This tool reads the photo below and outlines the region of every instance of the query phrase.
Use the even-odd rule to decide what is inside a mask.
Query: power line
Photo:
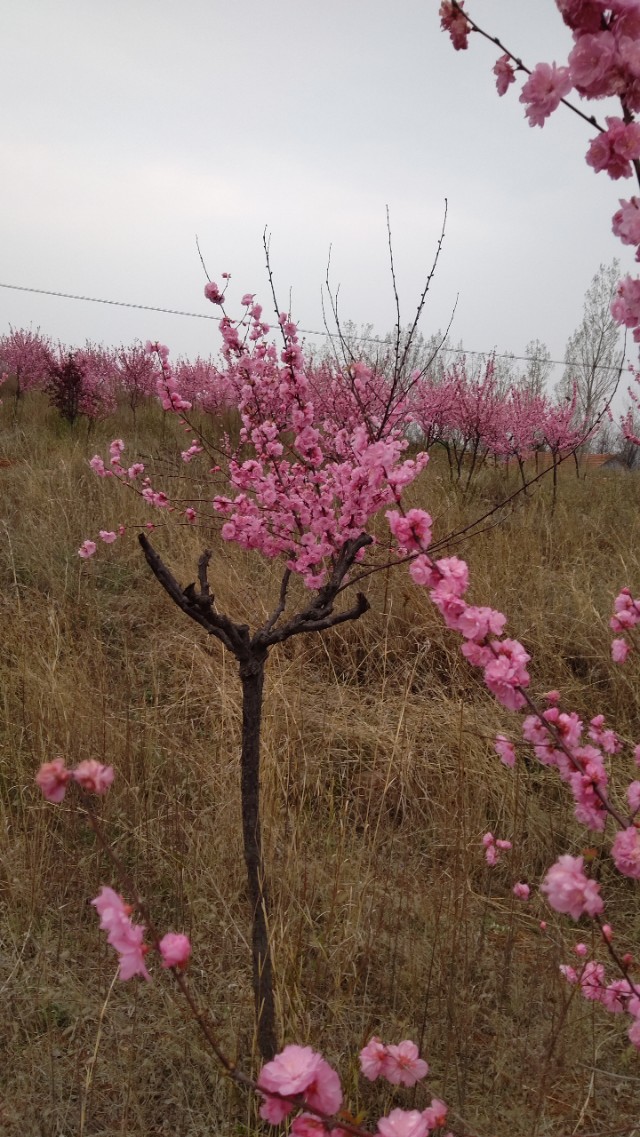
[[[13,290],[82,301],[100,304],[178,315],[209,320],[220,320],[220,317],[161,307],[129,302],[78,295],[64,292],[4,283],[0,283],[0,287]]]
[[[5,283],[0,282],[0,288],[55,297],[106,305],[187,317],[219,322],[223,317],[131,302],[92,297],[83,295]],[[445,347],[446,351],[467,356],[475,356],[501,358],[525,362],[577,367],[581,365],[573,361],[548,359],[517,355],[509,352],[499,352],[492,350],[484,351],[461,348]],[[340,334],[303,328],[297,328],[302,334],[320,336],[332,339],[341,339]],[[374,343],[380,346],[390,346],[388,341],[375,337],[357,336],[357,340],[362,343]],[[621,367],[597,364],[594,369],[614,371],[619,371]]]

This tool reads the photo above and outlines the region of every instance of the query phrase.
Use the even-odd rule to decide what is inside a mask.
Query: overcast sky
[[[466,52],[455,52],[439,25],[439,0],[243,0],[109,0],[11,0],[3,10],[1,243],[3,283],[215,314],[203,297],[204,276],[194,243],[197,232],[211,278],[231,272],[231,297],[255,291],[271,311],[261,242],[265,224],[271,232],[271,258],[280,300],[305,329],[322,329],[321,290],[331,245],[333,283],[340,286],[341,315],[386,333],[395,322],[385,230],[385,205],[390,208],[403,322],[411,319],[440,232],[445,198],[450,203],[446,239],[422,325],[425,335],[445,325],[459,293],[452,338],[470,349],[521,352],[533,337],[546,342],[555,358],[562,358],[567,338],[580,321],[585,292],[599,264],[620,257],[625,272],[633,269],[632,256],[611,233],[611,215],[633,186],[592,172],[583,159],[593,129],[561,107],[542,129],[529,127],[515,86],[499,100],[491,70],[498,53],[476,35]],[[90,340],[114,343],[160,338],[177,354],[210,354],[219,344],[215,323],[2,290],[0,328],[33,326],[69,344]],[[469,12],[531,65],[542,60],[564,62],[572,40],[551,0],[468,0]]]

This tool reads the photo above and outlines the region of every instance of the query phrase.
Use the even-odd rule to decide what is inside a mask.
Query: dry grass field
[[[625,1039],[628,1022],[575,995],[558,974],[576,940],[592,934],[549,912],[538,895],[522,905],[510,893],[516,879],[536,884],[557,855],[596,845],[595,864],[622,952],[640,947],[638,887],[615,874],[601,838],[579,828],[558,777],[522,756],[514,773],[503,768],[491,746],[497,729],[517,738],[519,719],[495,705],[424,594],[399,570],[369,578],[370,613],[323,636],[294,638],[269,658],[265,709],[263,771],[265,855],[272,888],[271,926],[282,1040],[313,1044],[341,1071],[350,1108],[370,1123],[396,1105],[424,1107],[435,1094],[449,1102],[454,1133],[490,1137],[631,1133],[640,1118],[640,1056]],[[133,531],[86,563],[75,555],[81,541],[103,529],[145,520],[137,497],[93,476],[86,459],[119,434],[127,443],[127,456],[157,454],[171,471],[181,440],[153,407],[138,418],[136,443],[128,414],[93,428],[67,429],[36,395],[14,412],[10,397],[0,411],[0,1132],[5,1137],[230,1137],[261,1132],[254,1104],[223,1080],[166,975],[155,964],[152,984],[114,982],[117,964],[87,900],[116,879],[85,821],[71,807],[46,804],[32,782],[39,763],[63,754],[70,764],[89,756],[114,765],[118,777],[102,808],[106,832],[165,930],[185,931],[193,938],[192,984],[230,1052],[250,1068],[253,1044],[248,911],[239,819],[239,683],[234,660],[174,607],[145,566]],[[589,717],[601,711],[626,740],[640,741],[639,669],[634,657],[621,669],[610,663],[608,617],[620,587],[640,588],[640,481],[595,470],[578,482],[572,465],[563,471],[556,510],[546,483],[490,519],[501,523],[448,550],[468,557],[472,573],[471,601],[507,611],[509,632],[531,651],[532,690],[561,689],[564,705]],[[255,625],[278,597],[278,569],[191,527],[158,528],[153,541],[183,584],[191,580],[203,545],[215,549],[210,577],[221,609]],[[486,469],[465,497],[450,481],[437,454],[409,498],[436,516],[436,536],[443,537],[497,504],[506,491],[502,473]],[[430,1077],[415,1092],[372,1087],[358,1076],[356,1053],[374,1032],[388,1041],[414,1038],[431,1065]],[[490,871],[480,840],[487,829],[514,841],[514,851]],[[626,756],[614,760],[613,788],[629,773]],[[185,486],[184,497],[202,496],[196,483]]]

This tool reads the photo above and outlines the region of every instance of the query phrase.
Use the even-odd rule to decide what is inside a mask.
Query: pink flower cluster
[[[49,762],[42,764],[35,779],[46,800],[58,804],[64,799],[67,787],[70,781],[75,781],[85,792],[100,795],[106,794],[114,779],[114,772],[111,766],[104,765],[92,759],[82,761],[74,769],[68,769],[63,759],[59,757]]]
[[[516,882],[513,886],[512,891],[514,896],[518,899],[524,901],[528,900],[530,895],[530,886],[524,882]]]
[[[473,665],[482,668],[486,685],[500,703],[511,710],[518,710],[527,703],[522,690],[529,685],[529,675],[525,667],[530,657],[518,641],[492,638],[501,635],[506,622],[505,614],[490,608],[469,605],[462,597],[468,586],[468,569],[465,562],[456,557],[444,558],[433,563],[425,554],[419,554],[411,563],[409,571],[415,583],[428,589],[433,602],[442,614],[448,627],[459,632],[466,639],[461,651]]]
[[[579,986],[583,997],[590,1001],[599,1003],[609,1012],[615,1014],[628,1013],[634,1020],[628,1031],[629,1040],[635,1048],[640,1050],[640,992],[635,984],[626,977],[612,981],[607,981],[604,965],[594,960],[589,960],[578,970],[570,965],[561,965],[560,971],[568,983]],[[585,957],[588,950],[584,944],[578,944],[575,949],[577,956]],[[604,939],[611,939],[611,929],[607,927],[607,932],[602,928]],[[626,956],[623,963],[628,967],[633,961],[631,956]]]
[[[561,712],[557,706],[551,706],[540,714],[531,715],[524,719],[522,731],[524,739],[532,744],[537,758],[544,765],[556,767],[563,781],[570,787],[575,801],[575,816],[581,823],[594,830],[602,831],[608,814],[604,799],[608,783],[608,777],[602,748],[583,743],[583,723],[574,712],[569,713]],[[614,732],[602,731],[603,716],[596,716],[597,729],[592,726],[590,732],[591,737],[603,741],[609,754],[615,738]]]
[[[516,754],[514,745],[502,734],[497,734],[494,744],[494,747],[503,764],[511,769],[515,766]]]
[[[392,1084],[411,1087],[428,1074],[428,1064],[420,1058],[418,1048],[412,1041],[406,1040],[396,1045],[385,1044],[375,1035],[359,1054],[361,1072],[370,1081],[382,1077]]]
[[[610,626],[614,632],[623,632],[628,634],[640,621],[640,601],[633,598],[628,588],[623,588],[614,601],[614,614],[610,620]],[[621,637],[613,640],[611,649],[613,662],[623,663],[631,650],[631,644],[625,639]]]
[[[471,29],[463,10],[464,0],[455,5],[448,0],[443,0],[439,12],[442,29],[449,33],[455,50],[466,50],[468,46],[468,36]]]
[[[109,944],[117,951],[119,958],[119,977],[122,982],[138,974],[142,975],[148,982],[150,977],[144,961],[149,948],[143,944],[145,927],[141,925],[134,925],[130,918],[132,910],[113,889],[103,885],[98,895],[91,902],[100,916],[100,928],[108,933],[107,938]]]
[[[606,118],[607,128],[592,140],[587,151],[586,161],[596,172],[605,171],[615,180],[632,176],[632,162],[640,157],[640,125],[634,122],[628,123],[615,116]],[[614,214],[614,227],[618,215]],[[623,209],[626,203],[622,203]]]
[[[237,330],[230,324],[223,332],[228,360],[242,380],[239,402],[242,425],[240,440],[242,453],[229,456],[228,477],[236,495],[217,495],[212,507],[225,518],[221,537],[271,558],[283,555],[290,570],[301,574],[308,588],[321,587],[346,542],[362,537],[371,518],[386,504],[398,504],[403,490],[427,464],[427,454],[404,460],[402,456],[408,444],[399,425],[363,423],[361,414],[352,430],[347,415],[335,420],[326,408],[321,417],[315,403],[293,323],[283,315],[280,319],[285,345],[278,360],[274,346],[266,343],[257,305],[253,319],[255,335],[250,347],[237,341]],[[410,543],[428,540],[430,520],[426,514],[397,519]],[[353,388],[350,394],[357,404],[357,394]]]
[[[271,1124],[278,1124],[296,1109],[302,1110],[292,1119],[290,1131],[295,1137],[319,1137],[327,1132],[330,1137],[347,1137],[346,1131],[338,1125],[334,1128],[329,1120],[341,1109],[343,1099],[338,1075],[320,1054],[310,1048],[292,1044],[285,1047],[281,1053],[263,1067],[258,1080],[258,1089],[264,1097],[260,1115]],[[360,1054],[361,1071],[368,1080],[382,1076],[394,1085],[412,1086],[428,1073],[428,1064],[419,1058],[417,1045],[407,1040],[397,1045],[386,1045],[374,1036]],[[377,1134],[381,1137],[426,1137],[433,1130],[444,1126],[448,1108],[440,1099],[432,1099],[429,1107],[423,1111],[395,1109],[377,1122]]]
[[[512,849],[512,842],[504,839],[496,839],[491,832],[486,832],[481,840],[485,850],[485,857],[487,864],[491,867],[495,866],[500,861],[502,853]]]
[[[145,925],[134,925],[131,920],[132,910],[113,889],[103,885],[98,895],[91,902],[100,916],[100,928],[108,933],[107,938],[109,944],[117,951],[119,958],[119,979],[124,982],[138,973],[147,980],[151,978],[145,964],[145,958],[151,948],[143,943]],[[186,968],[191,952],[191,947],[188,937],[182,934],[167,933],[157,944],[156,948],[161,956],[163,967],[182,969]]]
[[[494,66],[493,71],[496,77],[496,86],[498,95],[503,96],[507,91],[509,87],[515,80],[515,72],[508,55],[505,54],[499,58]]]
[[[584,914],[594,917],[603,911],[604,904],[600,895],[600,887],[598,883],[587,878],[583,870],[584,857],[574,857],[563,854],[549,870],[540,888],[546,893],[550,905],[555,911],[569,915],[576,921]]]
[[[543,126],[546,120],[560,104],[561,100],[568,95],[573,85],[570,69],[566,67],[558,67],[554,64],[541,63],[536,66],[523,86],[519,101],[527,107],[525,112],[531,126]]]
[[[322,1056],[310,1048],[290,1044],[261,1070],[258,1081],[258,1089],[264,1093],[264,1100],[259,1114],[272,1124],[278,1124],[294,1110],[297,1101],[288,1099],[299,1099],[299,1104],[326,1115],[336,1115],[342,1104],[342,1093],[339,1077]],[[291,1131],[303,1137],[304,1130],[299,1127]]]

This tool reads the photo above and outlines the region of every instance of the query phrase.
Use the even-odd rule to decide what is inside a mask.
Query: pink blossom
[[[259,1112],[261,1117],[273,1125],[278,1125],[291,1113],[294,1107],[292,1103],[285,1101],[280,1098],[266,1094],[260,1107]]]
[[[631,813],[634,814],[640,810],[640,781],[634,780],[629,785],[627,789],[627,799]]]
[[[618,832],[611,847],[611,854],[618,869],[623,875],[636,879],[640,879],[640,839],[637,827],[631,826]]]
[[[585,999],[593,1001],[601,1001],[604,984],[605,970],[603,965],[593,961],[588,961],[584,966],[582,972],[579,976],[579,982],[582,994]]]
[[[89,465],[94,472],[100,477],[109,477],[113,476],[111,471],[106,468],[102,459],[99,455],[95,455],[89,460]]]
[[[482,843],[485,849],[485,858],[488,864],[493,867],[499,862],[502,852],[512,849],[512,844],[509,840],[496,839],[491,832],[486,832],[482,839]]]
[[[187,936],[182,934],[167,933],[159,942],[158,946],[162,959],[162,967],[169,968],[175,967],[183,970],[187,965],[191,952],[191,945]]]
[[[541,891],[546,893],[550,905],[555,911],[570,915],[574,920],[578,920],[585,913],[592,917],[603,911],[604,905],[599,893],[601,888],[598,883],[587,878],[583,871],[583,857],[574,857],[563,854],[549,870],[541,887]]]
[[[436,592],[461,597],[468,588],[469,572],[466,562],[457,557],[453,556],[436,561],[434,567],[439,575],[439,580],[435,585]]]
[[[295,1137],[326,1137],[326,1130],[324,1124],[321,1119],[311,1114],[303,1113],[295,1117],[291,1124],[290,1133]]]
[[[591,739],[599,745],[606,754],[612,755],[619,752],[622,745],[615,732],[611,729],[604,729],[605,718],[601,714],[593,717],[590,721],[589,734]]]
[[[603,1006],[611,1013],[618,1014],[623,1012],[627,1007],[631,989],[627,980],[623,979],[619,979],[609,983],[601,990],[600,1000]]]
[[[633,122],[626,124],[624,120],[616,117],[606,117],[607,129],[599,133],[591,142],[587,150],[586,161],[597,172],[605,170],[613,180],[632,175],[631,161],[640,157],[640,124]]]
[[[506,621],[506,616],[502,613],[488,607],[480,606],[465,605],[457,620],[457,630],[466,638],[478,642],[483,641],[488,635],[502,635]]]
[[[578,983],[578,974],[572,966],[568,965],[561,965],[559,967],[560,972],[568,983],[574,985]]]
[[[391,1084],[411,1087],[427,1075],[429,1068],[427,1063],[419,1057],[418,1047],[412,1041],[406,1040],[396,1045],[387,1045],[387,1060],[382,1074]]]
[[[525,705],[526,701],[524,697],[516,688],[529,686],[529,675],[526,669],[526,664],[531,658],[518,641],[507,639],[500,641],[492,641],[491,646],[495,657],[484,668],[484,676],[487,686],[501,704],[512,710],[518,710]]]
[[[224,301],[224,293],[220,291],[217,285],[213,282],[210,282],[205,285],[204,292],[205,298],[217,305],[222,305]]]
[[[416,585],[429,588],[433,586],[438,579],[436,570],[434,568],[433,564],[427,556],[419,555],[413,560],[409,566],[409,572]]]
[[[189,463],[194,456],[202,452],[203,447],[199,445],[197,439],[194,439],[191,446],[187,449],[181,452],[181,457],[184,463]]]
[[[591,98],[597,98],[615,93],[617,78],[614,69],[617,52],[616,39],[611,32],[599,30],[597,34],[585,34],[580,36],[569,56],[568,62],[573,83],[582,95]]]
[[[635,1018],[634,1022],[628,1031],[628,1037],[633,1046],[640,1051],[640,1015]]]
[[[36,776],[35,780],[46,800],[58,804],[64,799],[67,785],[72,776],[72,772],[65,767],[64,760],[58,757],[50,762],[42,764]]]
[[[612,228],[614,233],[624,244],[635,245],[640,245],[640,198],[633,196],[628,201],[620,199],[620,208],[613,216]]]
[[[542,126],[551,113],[559,106],[560,102],[570,92],[572,85],[570,70],[566,67],[558,67],[554,64],[540,63],[534,69],[522,89],[520,101],[526,105],[526,115],[531,126],[537,125]]]
[[[308,1113],[301,1113],[292,1120],[290,1132],[294,1137],[348,1137],[347,1132],[338,1127],[327,1130],[324,1123],[320,1118]]]
[[[101,795],[106,794],[114,779],[114,769],[110,766],[104,765],[92,759],[81,761],[72,773],[73,778],[86,792]]]
[[[113,543],[117,539],[117,535],[115,531],[100,530],[99,535],[102,541],[108,544]]]
[[[392,533],[398,543],[399,549],[403,552],[419,552],[426,549],[431,541],[431,531],[432,517],[422,509],[411,509],[402,517],[398,511],[387,511],[386,516]]]
[[[360,1051],[359,1058],[361,1071],[365,1078],[371,1081],[375,1080],[383,1074],[387,1056],[387,1048],[377,1036],[373,1036],[364,1048]]]
[[[631,650],[630,646],[626,640],[622,638],[615,638],[611,644],[611,653],[612,661],[620,664],[625,662]]]
[[[479,644],[473,641],[466,641],[461,646],[461,652],[466,659],[474,666],[484,668],[490,662],[493,657],[490,648]]]
[[[78,550],[78,555],[83,559],[88,559],[95,554],[97,547],[96,542],[86,539]]]
[[[310,1048],[290,1044],[278,1055],[264,1066],[259,1076],[259,1089],[290,1096],[302,1095],[308,1107],[330,1114],[337,1112],[342,1103],[342,1094],[338,1075],[321,1056]],[[290,1110],[282,1111],[269,1095],[261,1108],[261,1116],[270,1121],[279,1111],[282,1119]]]
[[[320,1064],[324,1059],[309,1047],[304,1047],[294,1044],[289,1044],[277,1055],[262,1068],[258,1081],[258,1088],[289,1096],[303,1094],[316,1078]]]
[[[422,1115],[426,1122],[429,1130],[444,1126],[449,1107],[440,1099],[433,1098],[429,1107],[422,1111]]]
[[[340,1108],[343,1100],[339,1076],[335,1070],[323,1059],[321,1059],[313,1081],[307,1087],[304,1092],[304,1098],[307,1105],[311,1108],[326,1114],[335,1114]]]
[[[428,1129],[428,1124],[423,1114],[416,1110],[406,1111],[394,1108],[388,1116],[380,1119],[377,1124],[377,1133],[382,1137],[427,1137]]]
[[[590,32],[598,32],[601,28],[603,0],[556,0],[557,6],[561,13],[565,22],[572,30],[583,33]]]
[[[637,327],[640,322],[640,280],[635,280],[630,276],[624,276],[617,288],[615,299],[612,305],[612,314],[617,324],[622,324],[626,327]],[[623,623],[619,623],[614,627],[614,631],[622,630]],[[617,614],[619,620],[621,614]]]
[[[471,29],[464,12],[458,10],[464,5],[464,0],[460,0],[459,6],[455,7],[449,0],[443,0],[440,7],[440,20],[442,29],[449,33],[455,50],[466,50],[468,46],[468,36]]]
[[[143,945],[144,925],[133,925],[130,919],[130,908],[122,901],[121,897],[110,888],[103,886],[98,896],[91,901],[100,915],[100,927],[108,933],[108,942],[119,954],[119,977],[123,982],[136,974],[141,974],[145,979],[151,980],[143,959],[148,949]]]
[[[518,899],[526,901],[530,895],[530,886],[523,882],[518,882],[514,884],[512,891],[515,897]]]
[[[503,734],[497,734],[494,744],[494,747],[503,764],[511,769],[515,766],[516,754],[514,745]]]
[[[511,84],[515,81],[515,72],[508,55],[504,54],[497,61],[493,68],[493,72],[496,77],[497,94],[502,97],[506,92]]]

